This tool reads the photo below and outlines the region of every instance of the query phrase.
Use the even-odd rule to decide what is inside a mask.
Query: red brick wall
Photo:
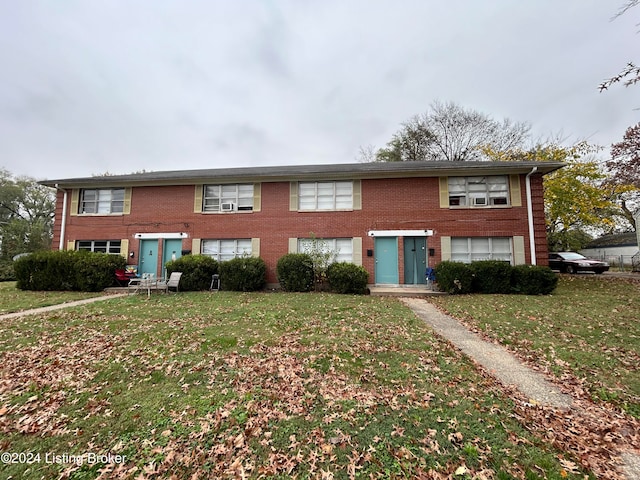
[[[367,236],[368,230],[417,229],[432,229],[435,236],[427,238],[427,248],[435,249],[435,256],[428,259],[432,267],[441,259],[440,240],[442,236],[525,236],[526,262],[530,262],[529,243],[524,176],[521,177],[522,207],[486,209],[440,209],[438,178],[419,178],[362,180],[362,209],[346,212],[305,212],[289,211],[289,182],[262,183],[261,212],[224,214],[208,214],[194,213],[194,186],[133,187],[130,215],[106,216],[67,216],[64,246],[68,241],[87,240],[130,239],[129,249],[136,255],[129,263],[137,263],[139,242],[133,237],[137,233],[170,233],[183,232],[189,235],[183,242],[183,249],[190,250],[192,238],[211,239],[260,238],[260,255],[268,264],[268,282],[276,283],[275,268],[278,259],[288,251],[288,238],[308,238],[312,232],[317,238],[363,237],[363,265],[371,273],[370,282],[374,281],[374,257],[366,257],[366,250],[375,248],[373,238]],[[547,256],[541,175],[532,176],[532,188],[535,205],[537,259],[539,264],[546,264]],[[54,238],[54,248],[58,248],[60,232],[62,193],[58,192]],[[399,240],[399,278],[402,283],[403,275],[402,242]]]

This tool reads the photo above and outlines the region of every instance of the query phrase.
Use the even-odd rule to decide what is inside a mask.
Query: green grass
[[[125,297],[0,323],[0,451],[40,453],[40,463],[0,465],[2,478],[96,478],[102,473],[110,477],[188,478],[196,472],[205,478],[322,478],[412,478],[425,475],[461,478],[583,478],[584,472],[567,472],[564,466],[573,459],[519,425],[513,404],[491,378],[478,372],[473,364],[435,335],[401,303],[393,299],[317,294],[239,294],[223,292]],[[45,463],[46,453],[78,455],[90,452],[125,456],[123,463],[84,465]]]
[[[500,295],[439,297],[433,301],[445,310],[507,346],[532,363],[548,368],[559,378],[573,378],[581,388],[586,388],[593,400],[610,402],[640,419],[640,309],[640,282],[628,280],[584,275],[572,276],[561,276],[557,290],[550,296],[515,296]]]
[[[16,282],[0,282],[0,315],[15,312],[36,308],[49,306],[103,295],[101,292],[67,292],[23,291],[16,289]]]

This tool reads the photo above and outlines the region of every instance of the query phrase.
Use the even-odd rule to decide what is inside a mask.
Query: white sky
[[[52,179],[140,171],[320,163],[356,162],[360,146],[382,147],[406,119],[426,111],[433,101],[452,101],[496,118],[530,122],[535,136],[563,135],[570,142],[586,139],[606,147],[622,139],[626,128],[640,122],[640,85],[626,88],[619,84],[600,94],[597,85],[620,71],[630,61],[640,62],[640,6],[611,21],[626,0],[289,0],[40,0],[0,0],[0,166],[13,174]]]

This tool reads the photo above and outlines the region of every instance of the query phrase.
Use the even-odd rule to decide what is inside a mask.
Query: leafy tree
[[[39,185],[34,179],[27,177],[14,178],[7,170],[0,170],[0,262],[9,262],[16,254],[41,250],[48,250],[51,245],[53,222],[55,207],[55,198],[50,188]]]
[[[613,232],[619,225],[619,217],[621,213],[618,203],[619,197],[629,189],[624,186],[607,184],[608,175],[602,164],[596,160],[593,154],[600,148],[584,142],[568,147],[555,144],[538,145],[529,150],[513,150],[505,152],[494,152],[488,147],[484,148],[485,153],[495,160],[510,161],[555,161],[565,162],[566,166],[544,177],[545,209],[548,239],[551,247],[555,250],[576,249],[582,247],[581,241],[587,242],[587,237],[583,234],[588,231],[598,233]]]
[[[611,148],[611,160],[607,162],[607,166],[610,170],[617,183],[631,185],[640,188],[640,122],[636,125],[628,128],[625,133],[621,142],[613,144]]]
[[[508,119],[499,122],[487,115],[470,109],[466,109],[452,102],[445,103],[434,102],[426,113],[414,117],[402,124],[401,128],[384,147],[378,150],[375,155],[375,161],[465,161],[486,159],[482,147],[489,146],[492,151],[505,151],[520,147],[528,137],[530,128],[527,123],[513,122]]]
[[[611,150],[611,159],[606,164],[610,174],[609,185],[623,191],[620,196],[618,203],[623,216],[633,230],[637,229],[633,214],[640,206],[640,122],[636,125],[628,128],[625,133],[622,141],[612,145]]]

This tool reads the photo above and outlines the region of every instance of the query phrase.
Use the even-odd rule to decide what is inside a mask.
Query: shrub
[[[17,282],[16,287],[23,290],[54,291],[69,290],[92,291],[99,291],[112,285],[115,277],[114,273],[116,269],[125,268],[126,259],[118,255],[80,251],[41,251],[19,259],[13,263]]]
[[[276,271],[278,281],[283,290],[291,292],[307,292],[314,288],[314,269],[313,260],[310,255],[303,253],[294,253],[285,255],[278,260]]]
[[[435,271],[436,280],[440,290],[453,294],[461,294],[472,293],[473,289],[473,273],[470,265],[459,262],[448,261],[444,261],[436,266]]]
[[[266,283],[266,265],[263,259],[256,257],[239,257],[219,264],[221,285],[224,290],[241,291],[256,291],[262,289]]]
[[[327,270],[327,277],[331,290],[337,293],[346,294],[364,294],[367,290],[367,284],[369,275],[367,271],[364,267],[352,263],[342,262],[330,264]]]
[[[183,272],[180,281],[180,291],[198,291],[207,290],[210,288],[213,275],[218,273],[219,267],[218,262],[210,256],[204,255],[185,255],[177,259],[166,263],[167,275],[169,276],[174,272]]]
[[[8,261],[0,261],[0,282],[9,281],[15,281],[15,272],[12,263]]]
[[[552,293],[556,288],[558,281],[557,275],[548,267],[542,266],[519,265],[512,268],[512,283],[514,292],[529,295],[546,295]]]
[[[471,263],[471,268],[473,275],[473,283],[472,287],[473,291],[486,294],[508,294],[512,292],[511,279],[512,266],[507,262],[495,260],[487,260],[485,261],[477,261]]]
[[[103,253],[95,253],[84,251],[79,251],[72,255],[73,263],[73,280],[72,289],[75,290],[96,292],[101,291],[114,284],[115,274],[115,270],[125,268],[126,262],[123,256]]]

